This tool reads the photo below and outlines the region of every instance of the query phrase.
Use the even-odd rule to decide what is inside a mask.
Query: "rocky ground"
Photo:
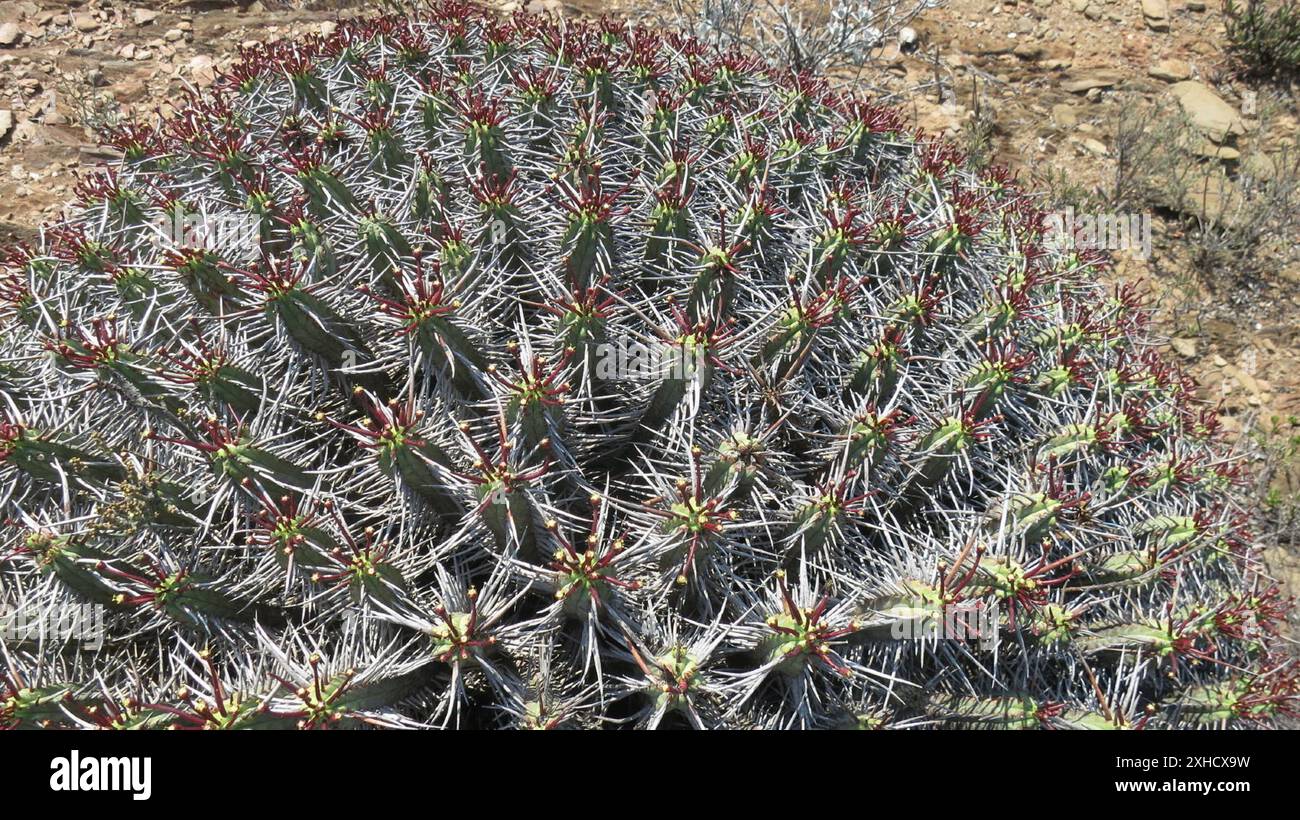
[[[920,126],[960,141],[985,161],[1005,164],[1048,195],[1050,207],[1090,211],[1124,208],[1152,221],[1152,254],[1116,253],[1116,279],[1147,282],[1172,349],[1198,378],[1207,398],[1223,401],[1227,428],[1259,464],[1273,494],[1265,504],[1270,525],[1287,524],[1298,504],[1300,431],[1300,263],[1295,250],[1300,216],[1247,231],[1245,249],[1230,247],[1207,264],[1188,230],[1188,214],[1231,225],[1243,185],[1299,176],[1296,88],[1242,81],[1226,60],[1224,17],[1215,0],[950,0],[914,21],[915,41],[886,46],[861,82],[910,114]],[[77,173],[112,155],[94,142],[93,126],[117,118],[165,116],[185,86],[206,87],[246,42],[330,28],[337,16],[360,13],[361,2],[195,0],[137,3],[119,0],[3,0],[0,4],[0,242],[32,235],[40,224],[55,217],[72,195]],[[612,14],[655,21],[663,15],[666,3],[532,0],[529,9],[567,15]],[[1182,148],[1191,182],[1163,200],[1141,176],[1171,139]],[[1300,556],[1285,527],[1270,555],[1273,571],[1300,592]],[[1147,113],[1163,110],[1182,124],[1173,138]],[[1248,273],[1235,269],[1244,252],[1259,258]]]

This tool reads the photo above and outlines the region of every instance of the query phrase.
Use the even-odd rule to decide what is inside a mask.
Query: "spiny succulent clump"
[[[7,598],[47,617],[92,603],[103,608],[103,645],[8,630],[0,660],[0,723],[11,726],[234,728],[301,726],[1098,727],[1269,725],[1296,708],[1297,676],[1277,646],[1285,606],[1259,566],[1213,415],[1147,337],[1140,299],[1096,284],[1099,258],[1053,244],[1033,201],[1000,172],[972,173],[949,146],[908,132],[893,114],[810,75],[791,75],[677,35],[624,25],[492,16],[449,2],[423,14],[341,22],[332,34],[246,48],[239,64],[165,122],[120,127],[112,136],[124,160],[82,184],[76,214],[3,258],[0,580]],[[214,231],[198,243],[162,226],[239,222],[256,226],[246,244]]]

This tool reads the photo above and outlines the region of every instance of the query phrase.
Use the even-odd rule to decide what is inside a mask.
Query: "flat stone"
[[[1197,355],[1197,347],[1196,340],[1191,338],[1172,338],[1170,342],[1172,349],[1180,356],[1186,359],[1194,359]]]
[[[1244,388],[1253,395],[1259,395],[1261,391],[1260,385],[1254,377],[1235,365],[1230,364],[1222,368],[1225,377],[1234,379]]]
[[[143,80],[134,77],[121,80],[115,83],[114,96],[120,103],[136,103],[142,101],[147,97],[146,86]]]
[[[1209,140],[1204,140],[1193,148],[1193,153],[1206,158],[1227,161],[1235,161],[1240,159],[1241,155],[1239,150],[1233,147],[1225,145],[1219,145]]]
[[[202,88],[210,86],[215,80],[216,75],[213,58],[205,55],[198,55],[189,60],[188,67],[195,84]]]
[[[1067,104],[1054,104],[1051,109],[1051,119],[1058,126],[1064,129],[1072,129],[1077,123],[1077,115],[1075,107]]]
[[[1245,125],[1237,111],[1206,85],[1197,81],[1188,80],[1176,83],[1169,88],[1170,93],[1178,100],[1184,112],[1195,126],[1216,142],[1223,142],[1230,136],[1245,134]]]
[[[1071,74],[1062,80],[1060,88],[1071,93],[1083,93],[1095,88],[1099,89],[1113,86],[1125,78],[1124,72],[1111,69],[1095,69]]]
[[[1147,27],[1155,31],[1169,31],[1169,15],[1168,0],[1141,0],[1141,9]]]
[[[0,45],[5,47],[14,45],[18,43],[21,37],[21,31],[16,23],[10,22],[0,24]]]
[[[984,56],[994,56],[1012,53],[1016,45],[1014,41],[1004,38],[974,35],[958,38],[953,44],[956,50],[969,54]]]
[[[13,127],[13,116],[11,111],[7,109],[0,109],[0,139],[3,139]]]
[[[1148,69],[1148,75],[1155,78],[1169,82],[1178,82],[1189,79],[1191,75],[1191,66],[1185,61],[1171,58],[1159,61]]]
[[[1108,150],[1104,143],[1092,137],[1076,137],[1072,139],[1081,147],[1089,153],[1099,156],[1104,156],[1108,155]]]
[[[87,13],[74,13],[71,19],[72,26],[78,31],[84,33],[90,33],[96,31],[100,26],[100,21],[91,14]]]
[[[1254,152],[1248,156],[1243,164],[1242,173],[1252,178],[1262,180],[1270,180],[1276,178],[1283,169],[1282,161],[1280,155],[1258,152]]]
[[[175,42],[179,41],[184,37],[184,33],[178,28],[174,28],[166,31],[164,35],[164,40],[168,42]]]
[[[928,133],[951,134],[957,133],[960,129],[966,113],[964,107],[953,103],[948,103],[937,105],[927,102],[918,105],[917,116],[917,124]]]
[[[1206,172],[1186,181],[1186,187],[1180,209],[1184,213],[1231,227],[1239,222],[1239,210],[1242,204],[1241,193],[1234,183],[1221,173]]]
[[[1035,61],[1041,58],[1046,52],[1045,46],[1041,43],[1021,43],[1014,48],[1013,53],[1018,58],[1030,61]]]
[[[160,16],[160,12],[149,9],[137,8],[133,10],[133,20],[136,25],[147,25],[151,24]]]

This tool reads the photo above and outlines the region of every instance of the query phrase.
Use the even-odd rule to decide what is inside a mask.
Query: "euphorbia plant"
[[[1140,300],[1096,284],[1101,258],[1054,247],[1032,200],[1001,171],[972,172],[950,146],[905,131],[896,115],[811,74],[792,74],[684,37],[627,25],[491,15],[451,0],[415,15],[341,21],[330,36],[241,48],[241,61],[161,128],[119,127],[120,164],[79,189],[82,207],[35,246],[0,253],[0,589],[41,613],[85,601],[106,607],[105,645],[92,655],[72,642],[4,640],[0,725],[211,728],[386,726],[835,726],[1146,727],[1268,724],[1295,711],[1298,680],[1276,633],[1287,609],[1263,574],[1239,505],[1238,473],[1186,378],[1151,349]],[[259,230],[194,246],[156,226],[204,216],[258,218]],[[945,634],[955,612],[986,618],[980,636]]]

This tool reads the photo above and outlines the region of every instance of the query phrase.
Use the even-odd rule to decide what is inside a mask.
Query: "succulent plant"
[[[102,635],[5,632],[0,661],[0,723],[7,725],[214,728],[363,726],[456,727],[1099,727],[1268,725],[1295,710],[1298,681],[1276,634],[1287,607],[1262,571],[1214,414],[1152,343],[1140,297],[1098,284],[1101,257],[1052,244],[1034,200],[1001,171],[972,172],[949,145],[908,131],[896,115],[809,74],[790,74],[679,35],[619,24],[491,15],[451,1],[418,14],[343,21],[332,34],[243,48],[242,60],[162,123],[122,125],[110,135],[124,159],[82,183],[76,213],[3,257],[0,352],[0,583],[15,610],[48,620],[92,603],[103,616]]]

